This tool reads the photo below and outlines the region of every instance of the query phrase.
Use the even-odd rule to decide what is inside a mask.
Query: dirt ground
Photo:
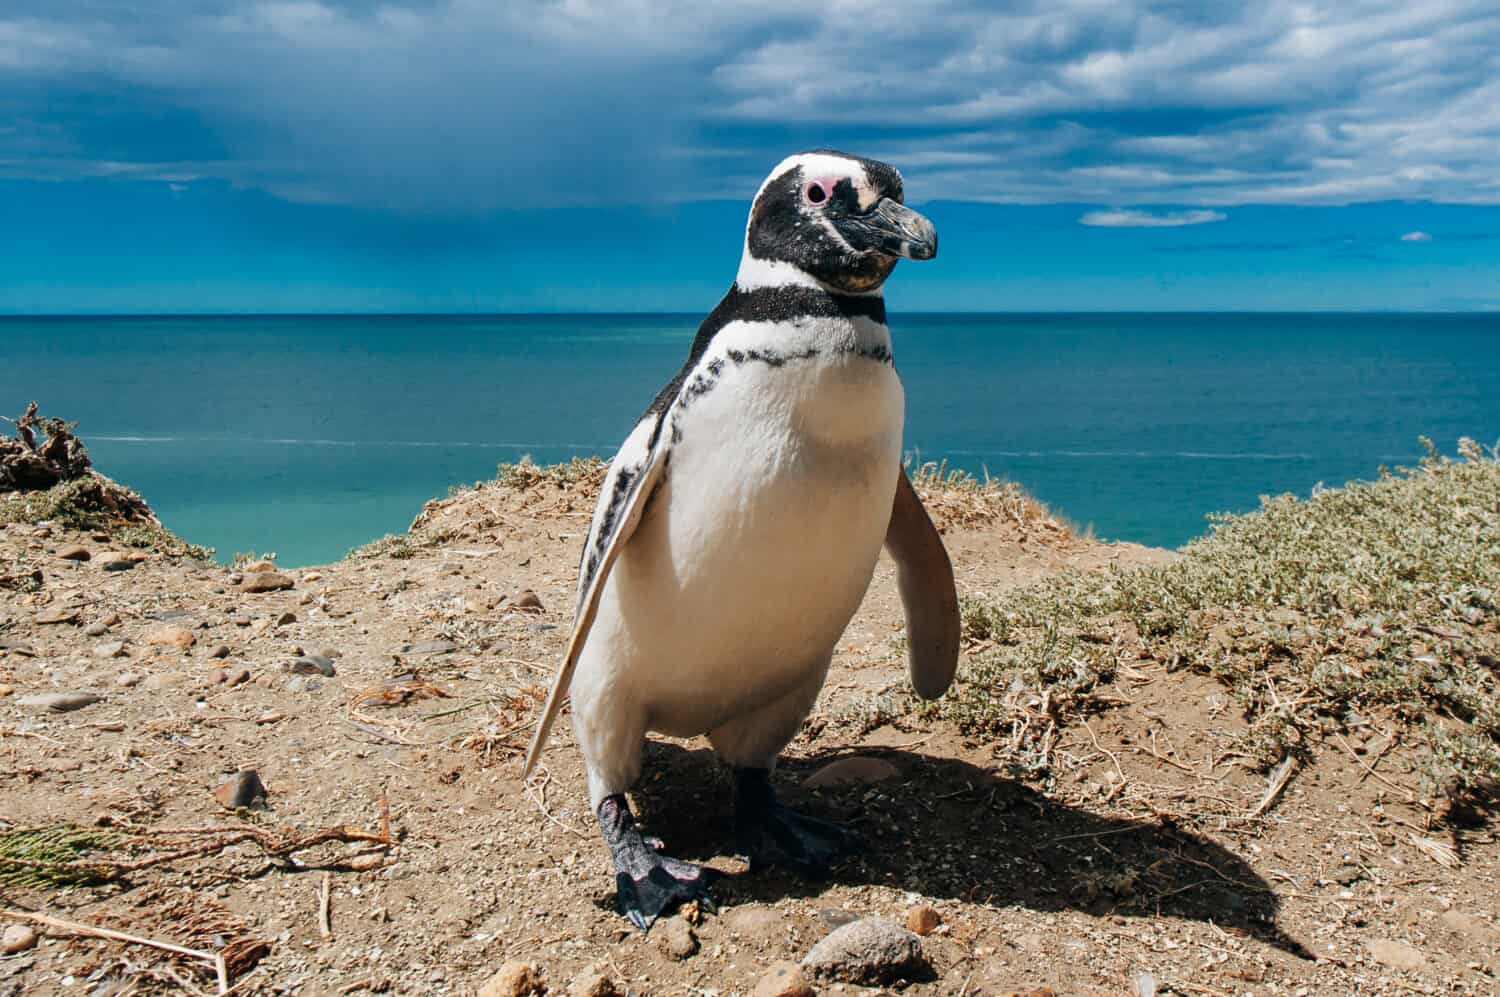
[[[704,742],[652,741],[635,805],[671,855],[709,862],[732,874],[715,888],[722,910],[640,935],[614,912],[610,859],[589,812],[580,760],[564,723],[530,787],[520,781],[521,751],[567,634],[578,553],[588,522],[588,502],[487,488],[432,505],[421,520],[431,540],[381,556],[285,572],[291,589],[246,592],[256,573],[152,555],[127,570],[104,570],[124,549],[106,535],[14,524],[0,533],[0,576],[43,575],[40,591],[0,587],[0,832],[64,822],[134,832],[250,826],[278,840],[346,825],[377,836],[386,807],[395,844],[327,843],[281,858],[253,839],[88,886],[0,882],[0,906],[211,949],[245,937],[270,944],[234,977],[234,993],[471,994],[507,960],[533,961],[556,994],[592,966],[633,994],[748,994],[775,961],[799,959],[837,924],[872,914],[904,921],[910,907],[930,904],[942,922],[922,943],[932,972],[902,987],[907,994],[1491,994],[1500,992],[1500,857],[1493,826],[1433,830],[1403,800],[1401,750],[1383,731],[1327,741],[1260,814],[1268,782],[1223,750],[1244,722],[1212,679],[1122,660],[1111,709],[1059,733],[1050,771],[1013,772],[998,745],[971,742],[906,702],[901,613],[891,566],[883,560],[863,609],[845,635],[819,707],[776,777],[787,801],[856,828],[866,847],[819,883],[774,870],[745,874],[730,856],[729,785]],[[0,994],[214,992],[213,974],[149,948],[42,927],[39,943],[0,958]],[[947,532],[962,594],[993,592],[1069,567],[1095,571],[1161,562],[1172,553],[993,524]],[[226,812],[211,791],[242,769],[255,769],[269,793],[263,810]],[[813,790],[802,782],[834,760],[872,758],[855,781]],[[86,691],[102,698],[70,713],[44,712],[29,696]],[[329,657],[335,676],[289,674],[286,666],[306,652]],[[819,993],[861,993],[854,984],[818,983]],[[86,562],[56,556],[75,543],[92,555]],[[325,882],[329,931],[319,927]]]

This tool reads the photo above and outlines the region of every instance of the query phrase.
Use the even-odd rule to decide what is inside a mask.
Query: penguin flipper
[[[898,482],[885,544],[897,567],[897,582],[907,624],[909,670],[916,693],[924,699],[934,699],[946,692],[955,674],[960,644],[961,620],[952,566],[940,536],[903,469],[898,472]]]
[[[662,479],[667,463],[670,434],[661,432],[667,411],[648,412],[628,437],[610,465],[598,499],[582,559],[574,625],[561,666],[556,675],[527,754],[522,779],[530,778],[563,702],[566,697],[577,662],[595,618],[605,581],[618,555],[637,528],[649,500]]]

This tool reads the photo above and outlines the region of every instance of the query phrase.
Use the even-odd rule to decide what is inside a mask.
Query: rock
[[[113,627],[119,625],[121,621],[121,618],[118,613],[110,613],[100,621],[107,627]]]
[[[220,659],[227,658],[231,652],[230,647],[226,644],[218,644],[209,653],[210,659]]]
[[[213,795],[219,803],[227,809],[235,809],[251,807],[265,802],[268,794],[266,788],[260,779],[255,769],[240,771],[213,791]]]
[[[109,559],[103,562],[102,567],[105,572],[121,572],[131,570],[137,566],[138,562],[134,560],[116,555],[111,555]]]
[[[289,576],[273,571],[264,571],[246,575],[241,587],[241,592],[254,593],[260,593],[290,589],[294,586],[294,580]]]
[[[478,997],[529,997],[544,994],[546,989],[545,981],[538,967],[534,963],[519,961],[508,961],[480,987]]]
[[[0,938],[0,954],[13,955],[30,949],[36,945],[39,936],[36,930],[31,926],[22,924],[12,924],[6,927]]]
[[[251,673],[249,669],[243,667],[229,675],[228,684],[231,688],[248,682],[251,678]]]
[[[620,992],[611,978],[597,966],[589,966],[576,976],[568,988],[568,997],[620,997]]]
[[[1388,967],[1411,971],[1419,969],[1425,964],[1426,959],[1420,950],[1403,941],[1387,939],[1373,939],[1366,942],[1366,947],[1375,961]]]
[[[532,589],[524,589],[516,594],[510,603],[510,608],[530,612],[541,613],[544,608],[539,596]]]
[[[196,642],[196,637],[192,631],[186,627],[173,625],[156,628],[149,633],[146,638],[146,644],[154,646],[174,647],[182,651],[188,651]]]
[[[907,928],[916,935],[924,937],[932,934],[941,923],[941,918],[938,912],[930,905],[920,904],[912,907],[908,910],[906,917]]]
[[[401,654],[415,656],[435,654],[447,654],[457,650],[457,646],[454,642],[446,640],[423,640],[402,647]]]
[[[122,687],[132,687],[141,682],[141,676],[135,673],[129,672],[122,672],[116,678],[116,684]]]
[[[265,559],[261,559],[250,562],[242,567],[243,573],[262,573],[275,571],[276,565],[273,560]]]
[[[1456,933],[1467,936],[1477,943],[1496,951],[1500,951],[1500,930],[1493,926],[1477,915],[1457,910],[1448,910],[1440,915],[1439,920],[1444,927]]]
[[[294,612],[284,611],[276,618],[276,625],[280,626],[290,624],[296,622],[297,618]]]
[[[658,928],[660,948],[671,958],[680,961],[689,958],[699,951],[699,942],[696,935],[686,920],[679,915],[660,923]]]
[[[64,547],[55,554],[58,559],[81,562],[85,562],[91,560],[92,555],[88,549],[80,545],[75,544]]]
[[[108,626],[101,622],[96,622],[89,625],[84,631],[85,635],[92,637],[103,636],[109,632]]]
[[[323,576],[320,572],[313,571],[304,574],[300,580],[304,583],[312,583],[322,580]]]
[[[90,539],[96,542],[107,542],[111,539],[111,535],[109,533],[101,531],[97,531],[90,534]]]
[[[760,979],[753,990],[752,997],[814,997],[815,991],[798,965],[790,961],[781,961],[772,965]]]
[[[1333,873],[1332,878],[1337,883],[1347,886],[1351,885],[1364,877],[1364,871],[1357,865],[1346,863],[1336,868]]]
[[[151,674],[144,679],[143,685],[145,689],[155,691],[167,689],[184,684],[189,677],[178,672],[168,671],[158,671]]]
[[[90,693],[76,692],[38,694],[22,697],[16,701],[17,705],[31,709],[37,712],[54,712],[58,713],[74,711],[101,701],[102,697]]]
[[[0,651],[11,652],[28,657],[36,657],[37,653],[35,649],[23,643],[2,639],[0,639]]]
[[[50,625],[76,622],[78,615],[77,610],[67,607],[54,607],[45,610],[36,616],[35,622],[40,625]]]
[[[865,756],[855,756],[837,760],[821,767],[803,780],[803,788],[816,789],[854,783],[871,783],[899,777],[901,771],[890,763],[881,759]]]
[[[105,642],[95,646],[92,653],[95,658],[108,659],[123,657],[127,655],[125,642],[120,640]]]
[[[221,669],[216,669],[208,674],[208,681],[213,684],[221,684],[227,681],[228,677],[228,673]]]
[[[803,959],[802,966],[814,976],[864,985],[875,985],[911,977],[925,968],[920,938],[891,921],[880,918],[864,918],[837,929],[814,946]]]
[[[13,686],[5,684],[0,684],[0,697],[8,696],[13,694],[15,690]]]
[[[285,666],[287,671],[296,675],[321,675],[327,677],[332,677],[337,673],[332,661],[321,655],[300,655]]]

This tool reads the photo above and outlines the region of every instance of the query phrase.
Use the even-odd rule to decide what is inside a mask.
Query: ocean
[[[0,413],[15,417],[33,397],[45,413],[76,421],[98,469],[141,492],[173,531],[228,558],[240,551],[274,552],[289,566],[326,562],[386,533],[403,531],[426,499],[494,474],[498,464],[529,454],[540,463],[613,451],[648,402],[683,362],[700,315],[531,315],[527,316],[326,316],[1,318]],[[1463,434],[1492,445],[1500,436],[1500,314],[1131,314],[892,314],[895,353],[908,398],[906,447],[921,458],[1019,482],[1074,524],[1105,538],[1174,547],[1205,531],[1207,513],[1253,509],[1259,497],[1376,476],[1379,467],[1416,463],[1424,434],[1450,454]]]

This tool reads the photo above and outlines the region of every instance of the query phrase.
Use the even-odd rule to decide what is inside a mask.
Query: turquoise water
[[[497,464],[529,453],[542,462],[611,451],[686,355],[698,316],[574,316],[213,317],[1,319],[0,413],[15,415],[34,397],[46,412],[76,420],[99,469],[139,490],[174,531],[227,557],[240,550],[276,551],[289,566],[327,561],[381,534],[403,531],[424,501],[453,485],[493,476]],[[1108,538],[1175,546],[1204,531],[1207,512],[1253,509],[1259,496],[1373,476],[1380,464],[1414,463],[1424,434],[1450,452],[1461,434],[1492,444],[1500,435],[1500,315],[1266,314],[895,315],[890,320],[908,396],[907,446],[923,455],[1019,481],[1075,523]]]

